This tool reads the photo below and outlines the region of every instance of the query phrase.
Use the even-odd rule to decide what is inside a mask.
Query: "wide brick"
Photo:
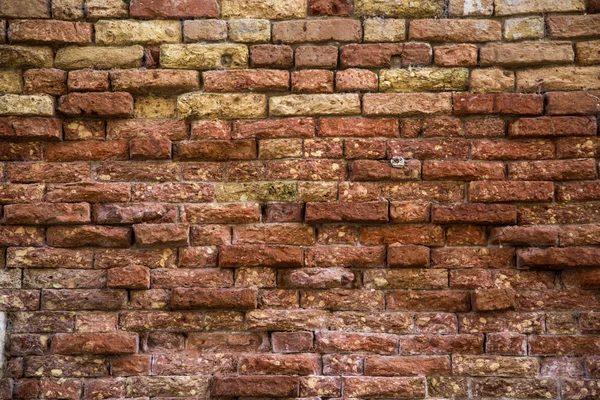
[[[246,140],[226,141],[198,141],[180,142],[175,148],[175,153],[174,158],[180,160],[188,161],[192,160],[207,161],[244,160],[251,160],[256,158],[256,147],[255,140],[251,139]]]
[[[28,118],[8,117],[6,118],[0,118],[0,138],[9,139],[33,139],[54,141],[61,140],[61,123],[58,119],[50,118]]]
[[[382,397],[386,398],[417,398],[425,396],[425,382],[423,378],[399,377],[343,377],[344,394],[348,396],[360,398]]]
[[[229,34],[229,38],[231,41],[244,43],[265,42],[269,42],[271,39],[271,25],[269,20],[263,19],[253,19],[246,18],[242,19],[233,19],[228,22]]]
[[[369,116],[396,115],[405,116],[426,114],[449,113],[452,109],[452,96],[448,93],[433,94],[433,93],[396,93],[392,94],[365,94],[363,97],[363,114]]]
[[[512,377],[510,376],[524,377],[532,377],[536,375],[538,367],[538,360],[534,358],[524,357],[488,356],[469,356],[465,355],[453,358],[453,372],[458,375],[485,376],[491,376],[489,375]]]
[[[185,224],[138,224],[134,226],[134,232],[136,244],[143,246],[187,246],[189,243],[189,226]]]
[[[85,247],[89,246],[108,247],[129,247],[131,242],[131,232],[130,228],[112,227],[87,225],[79,227],[64,227],[56,226],[48,228],[47,233],[47,240],[49,245],[59,247]]]
[[[450,358],[446,356],[410,357],[393,356],[389,357],[381,356],[367,356],[365,362],[365,374],[377,376],[400,376],[423,375],[446,374],[450,374]]]
[[[525,397],[530,396],[547,397],[552,396],[557,397],[558,389],[557,381],[550,379],[539,379],[506,378],[490,377],[477,379],[473,381],[474,385],[473,390],[475,395],[479,397],[497,397],[514,396]]]
[[[512,140],[509,142],[503,141],[479,140],[472,143],[472,158],[478,160],[502,160],[500,161],[529,159],[529,160],[554,158],[555,152],[555,143],[551,141],[541,140]]]
[[[90,206],[86,203],[39,203],[35,204],[13,204],[4,206],[4,216],[3,223],[10,224],[47,225],[56,224],[78,224],[90,222]]]
[[[540,117],[538,118],[522,118],[510,123],[508,133],[509,137],[538,137],[573,136],[595,136],[597,131],[596,119],[588,117]]]
[[[552,16],[547,19],[547,26],[550,38],[554,39],[561,38],[593,37],[598,35],[597,27],[600,22],[600,16],[596,15],[569,15],[567,16]]]
[[[392,66],[392,61],[394,61],[394,57],[402,57],[402,65],[405,66],[416,64],[404,59],[405,55],[406,46],[401,44],[381,44],[352,44],[341,47],[340,61],[342,67],[365,67],[369,68],[380,67],[388,67]],[[422,44],[423,49],[427,54],[427,62],[431,55],[431,47],[426,44]]]
[[[298,377],[288,376],[290,377],[272,376],[245,376],[241,377],[219,377],[215,378],[213,393],[218,396],[260,396],[293,397],[298,395]]]
[[[386,258],[385,247],[368,247],[360,248],[327,246],[329,247],[314,247],[309,249],[306,255],[306,267],[345,267],[370,268],[385,267]]]
[[[126,397],[161,397],[184,396],[192,396],[209,397],[210,391],[210,378],[203,376],[136,376],[132,377],[128,377],[126,381],[127,390]]]
[[[584,248],[571,247],[567,248],[530,249],[518,250],[518,262],[520,267],[526,267],[540,269],[564,269],[582,267],[596,267],[600,262],[598,258],[599,249],[593,248]]]
[[[347,19],[338,19],[318,20],[274,22],[273,26],[273,41],[276,43],[294,43],[335,41],[340,42],[360,42],[362,35],[362,27],[360,21]]]
[[[515,249],[509,248],[454,248],[449,247],[441,249],[432,249],[431,260],[432,266],[436,268],[488,268],[499,269],[514,268],[515,263],[514,258]]]
[[[256,331],[268,331],[272,330],[285,331],[322,330],[328,325],[329,312],[321,310],[286,310],[266,309],[264,310],[254,310],[246,313],[246,324],[249,330]]]
[[[99,289],[62,289],[58,290],[54,289],[43,290],[42,309],[47,310],[110,310],[125,309],[127,301],[127,291]]]
[[[100,69],[125,68],[136,68],[141,66],[144,53],[143,47],[138,45],[134,46],[114,47],[102,47],[98,46],[88,47],[67,47],[61,48],[57,51],[54,67],[69,70],[89,68]]]
[[[504,245],[502,244],[517,246],[545,246],[554,245],[557,243],[559,232],[555,227],[533,226],[535,227],[519,226],[510,226],[506,227],[493,228],[490,234],[490,242],[495,244]]]
[[[232,136],[234,139],[257,138],[273,138],[296,137],[310,137],[314,136],[315,128],[315,122],[313,118],[291,118],[249,121],[236,121],[233,126],[233,131]]]
[[[60,97],[58,110],[62,113],[69,116],[75,116],[113,118],[124,118],[133,116],[133,98],[129,93],[123,92],[103,92],[101,93],[73,93]]]
[[[126,120],[112,120],[107,123],[107,139],[132,139],[148,137],[154,137],[163,135],[171,140],[186,140],[189,136],[189,129],[185,121],[181,120],[159,120],[130,119]],[[90,145],[88,141],[87,145]]]
[[[52,117],[54,112],[54,100],[51,96],[45,95],[27,95],[5,94],[0,96],[0,116],[10,115],[19,116],[41,116]]]
[[[214,188],[211,184],[203,183],[164,183],[162,184],[134,184],[132,188],[132,200],[141,202],[146,201],[175,203],[182,202],[192,203],[213,201],[214,197]]]
[[[308,203],[306,207],[306,221],[310,223],[331,222],[384,222],[388,220],[387,203],[383,202],[371,202],[369,203],[354,203],[350,204],[338,203]]]
[[[459,291],[418,292],[396,291],[386,295],[386,309],[392,310],[409,311],[430,311],[453,312],[462,312],[469,311],[470,307],[470,297],[469,292]]]
[[[524,70],[517,72],[517,80],[516,89],[521,92],[571,91],[600,89],[600,67],[547,67],[530,70]]]
[[[225,204],[218,204],[212,203],[203,205],[191,205],[183,207],[182,216],[182,221],[192,223],[244,223],[259,222],[261,214],[259,203],[247,203],[241,204],[237,203]]]
[[[52,64],[54,59],[54,53],[51,47],[29,46],[16,46],[0,45],[0,66],[12,68],[26,67],[33,68],[52,68]]]
[[[379,269],[368,270],[364,272],[364,286],[368,289],[443,289],[448,287],[448,273],[446,270],[434,269],[414,269],[395,269],[391,270]]]
[[[92,24],[81,22],[77,22],[37,20],[18,20],[11,23],[8,30],[8,35],[10,42],[23,42],[53,44],[86,44],[91,42],[92,36]]]
[[[518,201],[522,202],[531,201],[541,202],[546,201],[552,201],[554,194],[554,185],[550,182],[523,181],[503,182],[498,181],[496,182],[488,181],[490,182],[471,182],[468,189],[470,201],[479,202],[509,202]]]
[[[523,42],[516,44],[488,44],[481,48],[480,53],[480,61],[483,66],[497,65],[504,66],[521,66],[541,64],[551,64],[572,63],[575,56],[571,42]]]
[[[479,289],[474,292],[473,301],[473,309],[476,311],[498,311],[511,310],[515,308],[515,294],[514,290],[508,288],[500,289],[493,288],[491,289]]]
[[[315,346],[318,351],[326,353],[340,352],[365,352],[383,354],[393,354],[397,353],[398,343],[398,338],[396,335],[381,333],[354,333],[330,331],[321,331],[316,333],[315,340]]]
[[[423,164],[423,179],[428,180],[462,180],[466,181],[479,180],[505,180],[505,168],[504,163],[496,162],[482,162],[460,161],[425,161]]]
[[[485,69],[473,70],[470,77],[470,90],[476,93],[486,93],[509,92],[513,91],[515,83],[515,76],[514,72],[501,69]]]
[[[194,91],[199,89],[199,74],[195,71],[180,71],[153,69],[151,70],[132,69],[128,70],[118,70],[109,72],[113,90],[118,91],[125,91],[138,94],[158,93],[165,94],[174,94]]]
[[[444,6],[443,2],[439,0],[427,0],[413,5],[406,3],[392,4],[384,0],[357,0],[355,3],[355,15],[360,17],[369,16],[400,17],[414,18],[433,17],[439,17],[442,15]]]
[[[524,14],[534,13],[553,12],[585,11],[585,4],[583,0],[568,0],[564,1],[560,0],[541,0],[529,2],[515,2],[511,0],[499,0],[495,6],[495,14],[501,16],[505,15]]]
[[[194,69],[201,70],[231,68],[246,68],[248,65],[248,50],[247,46],[239,44],[222,43],[214,44],[194,44],[181,45],[177,44],[166,44],[161,46],[160,55],[160,63],[163,68],[186,69]]]
[[[188,0],[179,1],[171,0],[165,0],[157,2],[150,0],[132,0],[130,8],[130,13],[131,17],[151,18],[170,18],[177,19],[182,18],[213,17],[219,17],[218,5],[216,0],[198,0],[200,1]]]
[[[112,46],[118,45],[147,44],[177,43],[181,41],[181,24],[177,21],[158,21],[160,20],[151,21],[114,20],[102,20],[95,23],[95,40],[97,44]]]
[[[73,250],[49,248],[38,248],[30,247],[18,248],[9,248],[7,252],[7,267],[12,268],[22,268],[26,267],[33,268],[92,268],[93,254],[90,250]]]
[[[306,16],[306,0],[291,0],[288,2],[282,3],[275,0],[223,0],[222,5],[222,16],[227,19],[232,18],[254,18],[277,19],[283,19],[302,18]]]
[[[355,279],[355,274],[345,268],[333,267],[326,268],[307,268],[292,270],[285,270],[280,272],[279,277],[279,284],[284,287],[298,288],[327,289],[337,287],[346,287],[352,284]]]
[[[211,71],[203,73],[204,91],[224,92],[245,91],[284,91],[289,89],[289,74],[287,71],[273,70],[242,70],[238,71]]]
[[[254,266],[281,267],[298,267],[302,266],[303,260],[303,253],[301,248],[290,246],[275,246],[253,245],[239,245],[235,246],[225,246],[221,247],[219,262],[219,266],[224,267]]]
[[[63,334],[55,335],[52,340],[52,351],[57,354],[64,354],[68,355],[81,354],[126,354],[135,353],[137,349],[137,335],[122,333],[118,334],[104,333],[85,333],[81,334]]]
[[[318,374],[320,357],[315,354],[307,354],[279,355],[275,354],[273,355],[249,355],[241,358],[239,362],[239,367],[242,374],[251,375],[313,375]]]
[[[403,69],[380,70],[380,90],[383,92],[408,92],[465,90],[468,86],[468,70],[463,68],[424,68],[415,70]]]
[[[0,17],[19,18],[50,18],[50,2],[47,0],[33,0],[25,4],[12,0],[7,0],[2,3],[0,11]]]
[[[463,19],[437,19],[439,20],[428,19],[411,21],[409,33],[410,39],[435,41],[456,42],[483,42],[500,40],[502,36],[501,26],[500,22],[489,20]]]
[[[419,335],[405,336],[401,338],[400,343],[401,354],[448,354],[452,353],[469,354],[479,354],[483,353],[484,347],[483,335],[479,334],[450,334],[446,335],[432,334],[427,334],[423,335]]]
[[[256,289],[208,289],[186,288],[174,288],[171,300],[171,307],[177,309],[256,309],[257,293]]]
[[[314,94],[312,95],[292,95],[277,97],[271,97],[269,101],[269,108],[271,115],[281,116],[324,115],[360,114],[360,100],[357,94]]]
[[[543,113],[544,105],[544,96],[533,94],[525,94],[504,93],[500,94],[454,94],[454,112],[459,115],[480,114],[498,114],[535,115]]]
[[[255,94],[220,94],[198,93],[189,93],[183,95],[178,98],[177,107],[179,116],[185,118],[222,118],[226,119],[245,118],[261,118],[266,116],[267,101],[266,96]]]
[[[509,205],[489,204],[461,204],[450,206],[433,206],[432,215],[432,220],[434,223],[447,224],[475,224],[494,225],[515,224],[517,220],[517,210],[516,206]]]
[[[84,183],[60,184],[51,185],[47,188],[46,201],[51,202],[92,202],[99,203],[122,202],[130,201],[130,188],[129,184],[117,183],[98,183],[86,182]]]
[[[462,139],[455,139],[450,138],[446,139],[401,139],[388,141],[388,151],[393,155],[399,155],[406,158],[419,159],[424,159],[433,158],[442,159],[453,158],[464,159],[468,158],[469,148],[468,142]]]
[[[476,45],[468,44],[458,44],[460,45],[444,46],[438,46],[434,48],[435,60],[435,65],[446,67],[456,67],[477,65],[478,49]]]

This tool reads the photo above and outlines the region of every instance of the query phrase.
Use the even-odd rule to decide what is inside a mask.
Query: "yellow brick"
[[[480,49],[480,64],[484,66],[492,65],[519,66],[537,64],[572,63],[574,59],[574,52],[571,42],[524,42],[522,43],[495,43],[486,45]]]
[[[380,71],[380,90],[383,92],[407,92],[438,91],[465,90],[468,86],[468,81],[469,71],[465,68],[424,68],[420,69],[393,69]]]
[[[136,118],[176,118],[177,98],[166,98],[150,96],[142,96],[135,99],[134,114]]]
[[[332,115],[355,114],[360,114],[361,111],[359,94],[308,94],[306,95],[293,95],[274,97],[270,98],[269,106],[271,114],[276,116],[309,115]]]
[[[580,65],[587,65],[600,64],[600,40],[595,40],[597,41],[580,42],[576,44],[576,48],[577,60]]]
[[[120,18],[128,16],[129,4],[124,0],[86,0],[85,5],[86,15],[88,19],[113,18]]]
[[[148,44],[177,43],[181,42],[182,32],[180,21],[157,20],[149,21],[119,20],[100,20],[95,25],[95,33],[96,43],[100,45],[115,45]]]
[[[264,202],[271,201],[279,201],[283,202],[296,201],[296,182],[253,182],[251,183],[220,183],[215,185],[215,197],[217,202],[235,202],[258,201]]]
[[[267,100],[265,95],[259,94],[224,94],[202,93],[187,93],[179,97],[177,104],[178,113],[180,118],[216,118],[231,119],[254,118],[263,118],[267,116],[266,112]]]
[[[123,68],[135,68],[141,66],[144,53],[143,47],[136,45],[137,46],[117,47],[68,47],[59,49],[56,55],[55,67],[62,69],[80,69],[89,68],[100,69]]]
[[[523,18],[514,18],[506,20],[504,24],[504,38],[507,40],[514,41],[528,39],[539,39],[544,37],[545,32],[545,23],[543,17],[525,17]]]
[[[162,45],[160,58],[161,66],[165,68],[192,69],[200,69],[245,68],[248,66],[248,50],[247,46],[239,44],[220,43],[218,44],[181,44],[183,45],[172,44]]]
[[[6,94],[0,96],[0,115],[31,116],[53,116],[54,112],[54,99],[52,96],[44,95],[26,95]]]
[[[21,93],[23,88],[22,85],[22,80],[20,71],[16,70],[0,70],[0,93]]]
[[[259,42],[267,42],[271,40],[271,26],[269,20],[259,19],[237,19],[229,21],[229,37],[231,41],[244,43]]]
[[[281,19],[302,18],[306,17],[307,4],[307,0],[221,0],[221,9],[222,17],[227,19],[232,18],[253,18],[276,19]]]
[[[517,91],[524,92],[567,91],[590,90],[595,90],[600,89],[600,67],[552,67],[536,69],[517,71]]]
[[[471,71],[470,86],[471,91],[479,93],[513,92],[515,80],[514,72],[500,69],[479,69]]]
[[[444,7],[444,0],[424,0],[414,1],[404,0],[400,1],[380,0],[356,0],[354,4],[354,15],[358,17],[367,16],[399,17],[420,18],[442,16]]]

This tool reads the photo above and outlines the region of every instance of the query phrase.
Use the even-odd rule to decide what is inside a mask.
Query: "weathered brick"
[[[53,66],[54,54],[52,48],[48,47],[32,46],[16,46],[0,45],[0,66],[12,68],[28,67],[43,68],[50,68]],[[56,65],[57,69],[62,67]]]
[[[428,114],[447,113],[451,111],[452,105],[452,99],[450,94],[444,93],[437,94],[419,93],[396,93],[392,94],[365,94],[363,97],[363,115],[372,116],[398,115],[404,116]]]
[[[265,95],[251,94],[220,94],[198,93],[189,93],[183,95],[178,98],[177,107],[179,116],[186,118],[190,117],[197,118],[222,118],[226,119],[245,118],[260,118],[266,116],[267,101]]]
[[[271,39],[271,24],[269,20],[263,19],[233,19],[228,21],[229,33],[229,39],[235,42],[247,43],[262,42],[269,42]]]
[[[514,89],[515,81],[515,76],[514,72],[500,69],[481,69],[472,71],[470,79],[470,87],[473,92],[478,93],[487,93],[510,92]]]
[[[175,94],[198,90],[199,88],[199,74],[195,71],[183,71],[161,70],[156,69],[150,70],[140,70],[132,69],[130,70],[119,70],[110,72],[110,78],[113,90],[118,91],[125,91],[138,94],[146,94],[156,92],[163,94]]]
[[[360,114],[360,100],[357,94],[315,94],[313,95],[292,95],[276,97],[271,97],[269,101],[269,109],[271,114],[277,116],[293,116],[316,115],[332,115],[355,114]]]
[[[238,44],[219,43],[217,44],[187,44],[183,45],[175,44],[166,44],[161,46],[161,66],[165,68],[186,69],[197,69],[202,70],[228,68],[244,68],[248,66],[248,50],[247,46]]]
[[[344,394],[353,397],[381,397],[400,398],[425,397],[425,382],[422,378],[400,377],[343,377]]]
[[[207,0],[193,1],[187,0],[181,1],[167,0],[157,3],[151,0],[132,0],[130,10],[131,17],[152,18],[171,18],[216,17],[218,16],[218,3],[214,0]]]
[[[56,69],[35,69],[24,72],[23,77],[25,82],[24,91],[25,94],[47,94],[56,96],[65,94],[67,90],[66,82],[67,78],[67,73],[64,71]]]
[[[589,90],[600,89],[600,79],[599,77],[600,67],[558,67],[550,68],[546,67],[532,70],[525,70],[517,72],[517,78],[516,89],[521,92],[562,91],[575,91],[584,89]]]
[[[10,115],[19,116],[42,116],[53,117],[54,102],[53,98],[47,95],[27,95],[5,94],[0,96],[0,116]]]
[[[282,45],[255,45],[250,47],[250,59],[253,67],[289,68],[294,64],[294,51],[290,46]],[[337,54],[337,48],[336,50],[336,56]]]
[[[272,70],[264,69],[266,70],[250,70],[228,71],[212,71],[204,72],[202,77],[204,82],[204,90],[217,92],[262,91],[285,91],[289,89],[289,73],[286,71]]]
[[[136,68],[141,66],[144,50],[140,45],[135,46],[113,47],[101,47],[97,46],[91,47],[67,47],[61,48],[57,51],[54,66],[57,68],[69,70],[89,68],[100,69],[123,68]]]
[[[18,20],[11,23],[8,32],[9,41],[14,42],[44,43],[53,44],[87,44],[91,42],[92,36],[92,25],[84,22],[77,22],[34,20]]]
[[[597,26],[600,21],[600,16],[594,15],[577,15],[573,16],[552,16],[547,19],[547,26],[550,37],[554,39],[559,38],[573,38],[593,36],[597,36]]]
[[[58,110],[62,113],[69,116],[75,116],[113,118],[124,118],[133,116],[133,98],[129,93],[123,92],[103,92],[101,93],[71,93],[60,98]]]
[[[443,2],[436,0],[428,0],[418,4],[419,5],[401,4],[390,4],[389,2],[382,0],[357,0],[355,6],[355,16],[374,16],[397,17],[417,18],[428,17],[437,17],[442,15],[443,9]]]
[[[35,0],[23,5],[17,1],[7,0],[2,3],[2,8],[0,12],[0,17],[19,18],[50,18],[50,2],[47,0]]]
[[[360,21],[347,19],[330,19],[328,20],[315,20],[295,21],[275,22],[273,25],[273,42],[278,43],[325,42],[331,41],[346,42],[360,42],[362,34],[362,28]]]
[[[271,396],[286,397],[298,395],[298,377],[264,376],[245,376],[243,377],[219,377],[215,379],[213,391],[216,395],[225,396]]]
[[[436,20],[430,19],[428,20],[418,20],[411,22],[409,33],[410,39],[453,42],[483,42],[500,40],[502,35],[500,22],[490,20],[462,19],[442,19]]]
[[[84,247],[88,246],[109,247],[129,247],[131,240],[131,230],[128,228],[87,225],[79,227],[64,227],[56,226],[48,228],[47,233],[47,241],[51,246],[60,247]]]

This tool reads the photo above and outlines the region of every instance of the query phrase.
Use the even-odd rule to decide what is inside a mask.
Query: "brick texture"
[[[0,375],[0,400],[195,399],[199,400],[320,399],[600,399],[600,0],[0,0],[0,312],[6,315],[5,363]],[[404,157],[404,166],[393,166],[393,157]]]

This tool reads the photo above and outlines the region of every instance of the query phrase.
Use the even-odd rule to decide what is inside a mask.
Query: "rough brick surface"
[[[600,388],[600,0],[0,0],[0,311],[6,332],[0,400],[201,399],[227,400],[264,399],[599,399]],[[390,161],[402,156],[403,166]]]

